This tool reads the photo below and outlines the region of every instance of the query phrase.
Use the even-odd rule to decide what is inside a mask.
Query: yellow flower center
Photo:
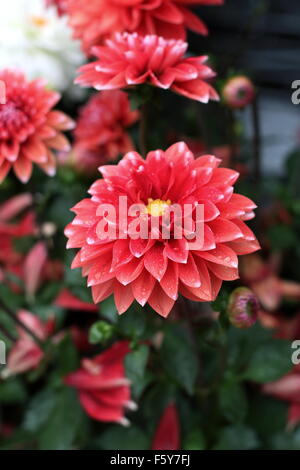
[[[31,21],[33,25],[37,27],[42,28],[48,24],[48,22],[47,18],[41,16],[35,15],[34,14],[31,18]]]
[[[171,201],[170,200],[164,201],[160,199],[152,200],[154,199],[149,198],[148,200],[148,204],[146,208],[149,215],[157,217],[162,216],[167,208],[171,205]]]

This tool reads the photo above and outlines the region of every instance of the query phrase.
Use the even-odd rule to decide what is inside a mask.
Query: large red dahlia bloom
[[[100,45],[106,37],[111,37],[113,33],[126,31],[129,32],[136,32],[142,35],[152,34],[156,34],[166,38],[181,39],[186,39],[186,29],[190,29],[205,36],[208,32],[206,25],[187,7],[199,5],[221,5],[225,2],[222,0],[88,0],[69,0],[67,7],[71,27],[73,28],[75,38],[81,39],[85,50],[88,54],[92,45]]]
[[[238,256],[259,250],[259,245],[254,235],[244,222],[252,218],[255,204],[244,196],[233,193],[233,185],[239,174],[232,170],[218,167],[220,160],[208,155],[196,158],[182,141],[164,151],[160,150],[149,152],[145,161],[137,152],[129,152],[117,165],[103,166],[100,170],[104,178],[97,181],[90,188],[91,199],[85,199],[72,208],[77,217],[66,227],[65,234],[69,239],[67,248],[81,248],[74,260],[72,268],[83,268],[83,275],[88,277],[88,285],[92,287],[93,299],[97,304],[113,293],[119,314],[125,312],[135,299],[143,306],[148,302],[154,310],[164,317],[168,315],[179,293],[194,301],[210,301],[216,298],[223,280],[233,280],[238,278]],[[145,209],[143,216],[147,223],[154,219],[160,224],[156,231],[149,230],[146,238],[132,236],[132,232],[121,223],[108,217],[108,224],[116,229],[116,236],[103,236],[99,231],[100,225],[107,220],[107,215],[102,212],[103,204],[109,204],[118,209],[121,195],[127,198],[129,207],[133,204],[142,204]],[[185,230],[181,239],[177,239],[170,230],[171,238],[162,237],[162,217],[176,205],[182,207],[190,203],[192,219],[199,204],[204,209],[202,219],[194,219],[193,226],[200,221],[204,224],[204,243],[188,244],[190,233]],[[132,212],[128,212],[128,221],[138,221]],[[171,218],[170,227],[174,229],[176,220]]]
[[[216,76],[210,67],[204,65],[207,56],[191,57],[184,57],[188,44],[180,40],[166,40],[155,35],[143,37],[136,34],[117,33],[113,39],[106,41],[105,46],[99,46],[92,49],[93,54],[98,57],[97,61],[87,64],[80,68],[81,75],[74,82],[84,86],[92,86],[99,90],[110,90],[148,83],[154,86],[165,89],[169,88],[178,93],[192,99],[206,103],[211,99],[218,100],[218,96],[215,90],[205,80]]]
[[[0,71],[0,81],[5,82],[6,94],[6,103],[0,106],[0,182],[2,182],[12,167],[17,177],[24,183],[29,181],[32,171],[33,163],[37,164],[50,176],[54,176],[56,164],[53,150],[69,150],[69,143],[60,131],[73,128],[74,122],[61,112],[51,110],[58,101],[61,95],[46,88],[45,83],[41,80],[27,81],[25,77],[21,72],[9,70]]]
[[[68,375],[65,379],[67,385],[74,387],[78,390],[80,402],[88,415],[97,420],[107,422],[116,422],[125,425],[129,423],[124,414],[126,409],[134,409],[135,405],[130,399],[130,393],[129,380],[125,377],[124,362],[125,355],[130,351],[126,341],[121,341],[116,343],[110,348],[92,359],[84,359],[82,360],[80,369]]]
[[[130,109],[130,105],[128,97],[126,93],[119,90],[100,92],[92,97],[88,103],[82,108],[75,131],[75,141],[74,154],[75,164],[78,168],[82,167],[86,171],[95,172],[100,165],[110,160],[115,160],[119,155],[134,149],[134,145],[126,129],[137,121],[139,113]]]

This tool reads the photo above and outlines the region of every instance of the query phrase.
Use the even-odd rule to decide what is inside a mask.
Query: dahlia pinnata
[[[6,103],[0,106],[0,184],[4,179],[12,167],[15,174],[23,183],[27,183],[31,176],[34,162],[50,176],[54,175],[56,166],[54,150],[68,151],[70,147],[67,140],[61,132],[63,130],[68,130],[74,127],[73,121],[63,113],[52,109],[59,100],[60,95],[46,88],[43,80],[27,81],[25,77],[21,72],[9,70],[0,71],[0,78],[6,85]]]
[[[88,63],[80,68],[81,75],[74,82],[83,86],[92,86],[98,90],[109,90],[125,88],[146,83],[164,89],[170,89],[189,98],[206,103],[211,99],[218,100],[218,95],[211,85],[205,81],[216,75],[206,64],[207,56],[191,57],[184,57],[188,44],[180,40],[169,40],[153,35],[143,37],[136,34],[118,33],[111,39],[106,41],[104,46],[95,46],[91,52],[99,59],[94,62]]]
[[[81,39],[84,49],[88,54],[92,45],[98,45],[102,43],[104,39],[112,36],[115,32],[136,32],[142,35],[152,34],[156,34],[166,38],[181,39],[186,39],[186,29],[190,29],[197,33],[205,35],[209,32],[206,26],[201,19],[188,8],[189,6],[208,5],[222,5],[225,0],[103,0],[68,0],[67,7],[67,13],[69,17],[69,23],[74,32],[74,37]]]
[[[72,263],[73,268],[82,268],[84,276],[88,276],[88,285],[92,287],[93,300],[96,304],[114,293],[116,306],[120,314],[126,311],[135,299],[143,306],[148,302],[155,311],[167,318],[179,294],[196,301],[211,301],[216,298],[223,280],[234,280],[238,278],[238,256],[259,250],[259,245],[254,235],[244,222],[254,217],[255,204],[249,198],[233,193],[233,185],[238,177],[238,172],[224,168],[218,168],[221,161],[209,154],[196,159],[186,145],[182,142],[174,145],[165,151],[160,150],[149,152],[145,161],[137,152],[130,152],[116,165],[99,167],[104,178],[95,182],[90,189],[91,198],[82,200],[73,209],[76,215],[72,223],[66,227],[65,234],[69,239],[67,248],[81,248]],[[183,208],[186,204],[189,208],[189,213],[183,213],[192,219],[191,231],[185,228],[180,239],[175,236],[176,216],[169,220],[170,238],[163,237],[164,217],[172,212],[173,207]],[[128,199],[128,206],[138,204],[145,208],[140,218],[132,213],[130,207],[127,214],[130,224],[124,228],[122,219],[113,219],[101,210],[108,205],[120,212],[119,206],[121,197]],[[189,243],[191,233],[199,223],[203,228],[202,242]],[[137,236],[132,227],[140,225],[142,220],[149,229],[147,236]],[[103,234],[100,229],[106,222],[110,228],[115,228],[114,234]],[[198,212],[197,207],[203,207],[199,218],[195,218]],[[149,225],[154,221],[156,226]]]
[[[114,160],[120,155],[134,149],[134,145],[129,135],[126,130],[138,120],[139,112],[130,110],[130,105],[128,97],[126,93],[119,90],[115,90],[98,93],[92,97],[86,105],[82,108],[74,134],[75,138],[74,153],[74,163],[75,167],[87,173],[94,174],[99,166],[109,160]]]

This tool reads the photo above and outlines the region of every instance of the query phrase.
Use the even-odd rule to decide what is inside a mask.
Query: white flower
[[[63,91],[73,82],[76,69],[84,60],[79,44],[71,38],[71,32],[65,17],[58,17],[54,7],[46,8],[44,0],[6,0],[0,11],[0,68],[18,68],[24,71],[28,78],[44,77],[53,88]]]

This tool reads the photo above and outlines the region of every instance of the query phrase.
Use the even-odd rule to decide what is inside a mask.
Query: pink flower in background
[[[24,211],[32,206],[33,202],[32,194],[27,193],[23,193],[9,199],[4,203],[0,205],[0,242],[1,246],[0,255],[0,264],[5,270],[10,265],[12,265],[20,261],[21,255],[17,253],[14,247],[14,239],[29,235],[34,235],[37,229],[36,228],[34,215],[31,211],[24,214]],[[21,216],[20,220],[14,220]]]
[[[222,94],[224,101],[230,108],[237,109],[244,108],[254,100],[256,92],[254,86],[252,82],[248,77],[244,76],[237,76],[228,80],[223,89]]]
[[[9,171],[13,169],[17,177],[25,184],[30,179],[34,162],[50,176],[54,176],[56,164],[53,150],[69,150],[69,143],[60,131],[71,129],[74,125],[73,121],[61,112],[51,110],[58,101],[61,95],[46,88],[43,80],[28,81],[21,72],[9,70],[0,71],[0,78],[6,85],[6,103],[0,106],[0,183],[4,180]]]
[[[75,145],[73,153],[73,163],[77,169],[89,174],[94,175],[100,165],[110,160],[114,160],[121,154],[134,149],[134,145],[126,129],[133,125],[139,117],[139,112],[131,110],[128,95],[120,90],[100,92],[93,96],[90,100],[81,110],[74,134],[75,138]]]
[[[191,57],[184,57],[188,44],[180,40],[167,40],[161,37],[154,35],[143,37],[135,33],[131,34],[125,33],[121,34],[117,33],[112,39],[106,41],[104,46],[93,47],[92,53],[99,59],[80,68],[81,73],[75,82],[83,86],[91,86],[99,90],[111,90],[125,88],[146,83],[164,89],[170,89],[177,93],[192,99],[205,103],[211,99],[218,100],[218,94],[210,84],[205,81],[215,76],[211,68],[206,65],[207,56]]]
[[[191,11],[188,7],[202,5],[222,5],[225,0],[88,0],[69,0],[67,7],[67,11],[69,16],[69,23],[73,30],[75,38],[79,38],[82,42],[84,50],[88,53],[93,45],[98,45],[102,43],[104,39],[110,37],[116,32],[136,32],[141,35],[154,34],[167,38],[182,39],[186,39],[186,29],[189,29],[197,33],[205,35],[208,33],[207,27],[199,17]]]
[[[259,245],[254,235],[244,222],[254,217],[255,204],[249,199],[241,195],[233,193],[233,186],[239,174],[232,170],[218,167],[220,161],[213,156],[206,155],[196,159],[185,144],[181,142],[174,145],[165,151],[160,150],[149,152],[145,161],[137,152],[129,152],[117,165],[103,166],[100,170],[104,178],[95,182],[90,189],[91,198],[82,200],[72,210],[77,214],[72,223],[67,226],[65,233],[69,239],[67,248],[81,248],[72,265],[73,268],[82,267],[83,275],[88,277],[88,284],[91,288],[95,304],[114,294],[116,306],[120,314],[126,311],[135,299],[143,306],[148,302],[153,309],[164,317],[168,316],[179,293],[192,300],[199,301],[210,301],[216,298],[223,280],[234,280],[238,278],[238,256],[253,252],[259,249]],[[203,206],[204,240],[201,246],[189,245],[186,234],[180,239],[153,239],[150,232],[148,239],[128,237],[124,239],[116,237],[102,239],[96,227],[105,220],[100,211],[103,204],[111,204],[113,208],[118,206],[120,196],[125,196],[128,200],[128,205],[140,203],[144,204],[148,220],[158,217],[159,224],[163,215],[176,204],[182,207],[187,203],[191,204],[193,214],[199,204]],[[120,225],[117,230],[123,233]]]
[[[180,450],[180,426],[179,419],[177,411],[175,404],[171,404],[166,407],[156,429],[151,448],[153,450]]]
[[[135,405],[130,399],[130,392],[129,381],[125,376],[124,359],[130,350],[127,341],[120,341],[102,353],[92,359],[82,359],[80,369],[68,375],[65,379],[66,384],[77,389],[80,402],[87,414],[95,420],[107,422],[114,422],[125,425],[130,424],[125,417],[125,409],[134,409]]]
[[[25,292],[30,299],[34,296],[39,287],[43,277],[43,270],[45,266],[48,256],[47,250],[46,246],[44,242],[40,241],[34,245],[26,256],[23,267],[23,272],[25,288]]]
[[[26,372],[38,367],[44,356],[43,352],[33,339],[25,330],[17,326],[17,330],[19,338],[14,344],[8,355],[7,366],[2,373],[3,378],[8,376]],[[44,324],[39,317],[25,310],[21,310],[18,314],[18,317],[26,327],[27,326],[41,341],[45,340],[53,333],[55,325],[53,317],[51,318]]]

